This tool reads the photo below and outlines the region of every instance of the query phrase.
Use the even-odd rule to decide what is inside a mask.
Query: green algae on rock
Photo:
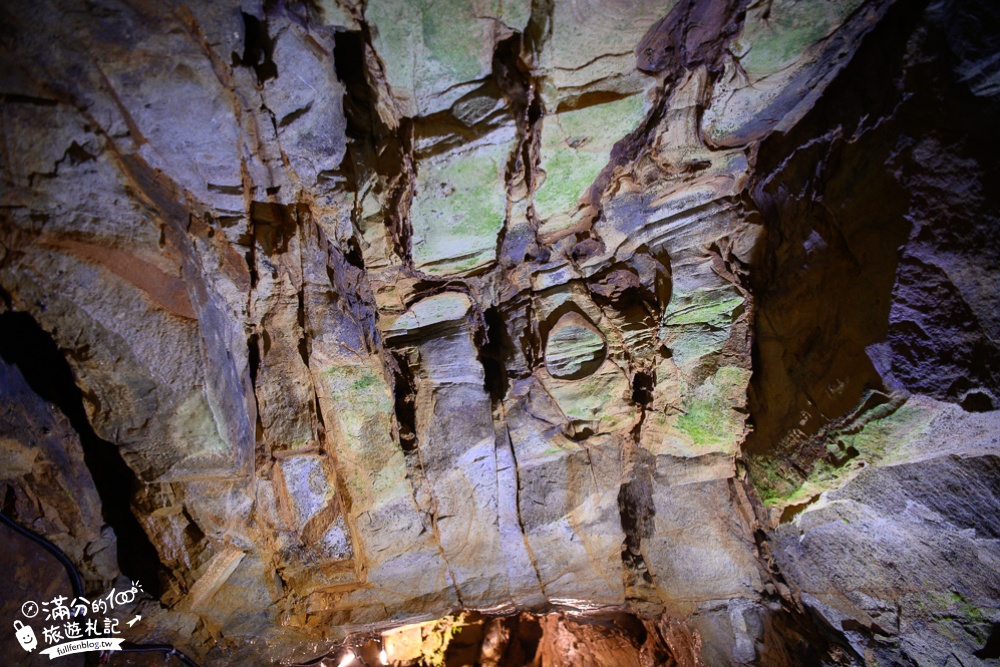
[[[415,1],[403,0],[373,0],[366,5],[365,15],[374,32],[373,45],[384,63],[387,82],[406,117],[427,116],[446,109],[468,92],[478,87],[490,75],[493,51],[500,40],[525,28],[530,14],[530,3],[525,0],[473,0]]]
[[[550,115],[542,126],[540,170],[545,173],[545,179],[534,194],[535,211],[541,223],[540,232],[544,234],[556,234],[569,228],[577,222],[578,201],[586,194],[589,188],[609,160],[611,149],[616,141],[636,128],[644,114],[644,103],[642,95],[631,95],[614,101],[582,107]]]
[[[413,263],[417,268],[431,275],[463,274],[485,267],[496,260],[498,237],[504,226],[507,205],[505,184],[506,164],[513,146],[513,128],[507,127],[489,135],[476,144],[448,154],[428,158],[420,162],[415,194],[411,207]]]

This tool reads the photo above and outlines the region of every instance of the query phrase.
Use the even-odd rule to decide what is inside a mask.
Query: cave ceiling
[[[205,665],[284,665],[341,655],[355,634],[396,650],[393,665],[988,665],[1000,657],[1000,169],[1000,9],[990,0],[223,0],[13,0],[0,8],[0,510],[64,551],[89,594],[144,583],[129,641],[175,645]],[[20,598],[58,593],[60,566],[11,531],[0,611],[4,623],[23,622]],[[35,664],[9,632],[0,641],[5,664]]]

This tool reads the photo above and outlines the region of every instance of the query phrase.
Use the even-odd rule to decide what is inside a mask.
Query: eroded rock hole
[[[639,371],[635,373],[632,382],[632,401],[640,405],[647,406],[652,403],[654,387],[654,379],[651,373],[643,371]]]
[[[365,269],[364,261],[362,251],[359,243],[353,236],[347,240],[348,250],[344,256],[347,262],[352,266],[362,271]]]
[[[993,623],[989,636],[983,648],[973,653],[973,655],[981,659],[1000,659],[1000,623]]]
[[[987,392],[983,391],[974,390],[966,393],[962,399],[960,404],[963,409],[969,412],[987,412],[995,409],[993,398]]]
[[[604,335],[585,315],[569,303],[553,312],[548,318],[549,328],[545,335],[545,362],[547,370],[553,377],[569,380],[578,380],[593,374],[603,363],[607,355],[607,345]]]

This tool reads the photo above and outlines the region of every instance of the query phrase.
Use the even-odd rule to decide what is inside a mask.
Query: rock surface
[[[414,639],[425,660],[564,664],[569,645],[598,663],[741,665],[974,664],[999,657],[997,408],[1000,395],[998,144],[1000,13],[985,0],[780,0],[751,2],[495,1],[148,2],[53,0],[0,7],[0,353],[0,480],[4,513],[46,534],[70,556],[93,591],[124,577],[148,579],[147,620],[128,639],[176,643],[211,665],[298,663],[326,654],[352,631],[441,617],[461,609],[505,611],[504,622],[477,620],[476,657],[463,657]],[[602,607],[629,612],[614,621],[510,614]],[[520,632],[533,647],[489,652]]]

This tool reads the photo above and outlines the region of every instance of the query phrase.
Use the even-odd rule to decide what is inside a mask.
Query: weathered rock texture
[[[181,2],[48,0],[0,6],[0,117],[3,187],[0,199],[0,331],[4,331],[0,455],[4,512],[57,541],[96,591],[123,575],[144,578],[153,597],[129,639],[174,642],[213,666],[306,660],[327,652],[354,627],[436,617],[460,609],[614,608],[629,612],[613,623],[511,617],[495,628],[546,626],[510,664],[562,664],[575,644],[594,663],[719,665],[978,664],[1000,656],[1000,482],[997,402],[1000,397],[1000,222],[997,218],[1000,86],[1000,10],[985,0],[671,0]]]

